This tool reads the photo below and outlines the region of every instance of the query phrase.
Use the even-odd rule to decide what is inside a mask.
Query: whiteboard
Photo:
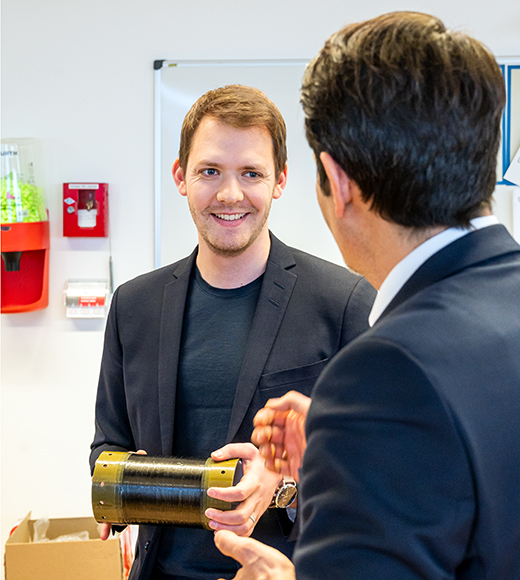
[[[284,242],[338,264],[344,265],[341,255],[325,223],[317,202],[315,189],[316,169],[311,150],[305,138],[303,112],[299,103],[301,82],[307,60],[223,61],[185,61],[161,60],[154,63],[155,77],[155,254],[154,264],[156,268],[173,262],[191,253],[197,242],[197,234],[188,207],[187,200],[178,193],[171,174],[171,167],[178,154],[181,127],[186,114],[196,100],[207,91],[228,84],[241,84],[254,86],[264,91],[280,110],[287,125],[288,171],[287,187],[280,199],[273,201],[269,222],[270,229]],[[503,72],[508,98],[503,117],[503,134],[497,162],[497,180],[499,184],[508,184],[503,177],[516,150],[520,144],[520,57],[497,58]]]
[[[229,84],[243,84],[259,88],[274,102],[283,116],[287,125],[288,177],[287,185],[280,199],[273,201],[269,221],[270,230],[285,243],[344,266],[341,255],[325,223],[318,205],[315,192],[316,168],[311,150],[305,138],[303,112],[299,103],[301,82],[307,60],[287,60],[282,61],[156,61],[155,68],[156,97],[155,158],[155,267],[166,265],[191,253],[197,242],[196,230],[189,212],[187,200],[178,193],[171,174],[171,167],[178,154],[181,127],[184,117],[195,101],[208,90]]]

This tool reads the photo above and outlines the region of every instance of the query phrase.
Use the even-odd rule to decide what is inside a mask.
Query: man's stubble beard
[[[203,227],[199,227],[198,218],[192,208],[188,197],[188,205],[194,222],[198,232],[209,248],[216,256],[232,258],[240,255],[246,251],[258,238],[262,232],[266,224],[268,219],[273,198],[271,198],[269,205],[266,209],[263,219],[259,222],[258,227],[253,230],[248,240],[244,243],[240,243],[240,238],[236,247],[225,245],[218,245],[212,241],[208,228]],[[207,216],[216,211],[207,210]],[[236,213],[244,213],[238,210]],[[259,211],[255,209],[256,215]],[[205,218],[206,214],[202,216]],[[251,213],[248,209],[248,213]]]

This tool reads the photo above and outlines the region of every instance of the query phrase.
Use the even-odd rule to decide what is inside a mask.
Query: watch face
[[[291,484],[289,485],[285,485],[279,492],[276,498],[276,505],[280,508],[284,508],[290,506],[293,502],[296,496],[297,490],[296,486]]]

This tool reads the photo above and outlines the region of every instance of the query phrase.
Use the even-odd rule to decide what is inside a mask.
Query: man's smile
[[[220,214],[214,213],[213,216],[221,220],[228,221],[235,221],[240,219],[246,216],[248,214],[246,213],[226,214]]]

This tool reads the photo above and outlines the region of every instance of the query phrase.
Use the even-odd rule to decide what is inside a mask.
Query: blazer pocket
[[[330,359],[326,358],[311,364],[298,367],[270,373],[262,375],[259,382],[259,390],[265,392],[271,390],[278,390],[282,389],[285,392],[292,390],[296,390],[304,393],[309,394],[316,380],[323,370]]]

